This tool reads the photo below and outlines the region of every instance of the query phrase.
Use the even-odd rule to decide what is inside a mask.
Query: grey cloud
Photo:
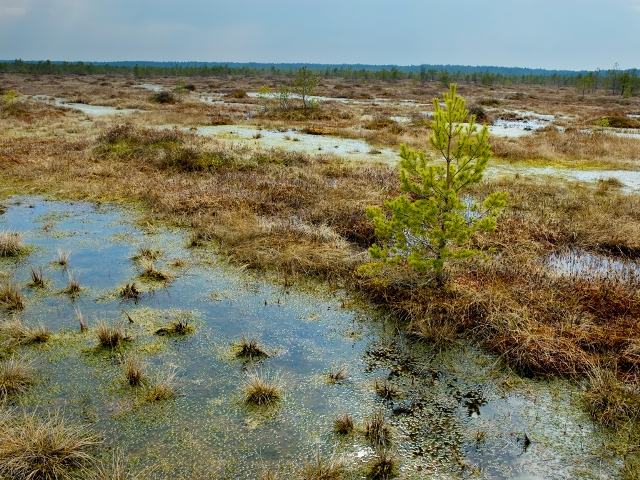
[[[275,0],[268,2],[253,0],[214,1],[120,0],[0,0],[0,58],[72,60],[171,60],[354,63],[394,63],[401,64],[440,63],[585,69],[606,68],[618,61],[623,68],[640,67],[640,11],[639,0],[525,0],[460,0],[455,3],[429,0],[326,0],[322,2]]]

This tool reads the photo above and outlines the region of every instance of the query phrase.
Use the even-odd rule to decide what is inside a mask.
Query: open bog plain
[[[366,207],[381,207],[401,194],[398,157],[402,145],[424,152],[427,161],[440,161],[430,141],[436,99],[450,88],[439,81],[320,78],[307,99],[283,90],[294,78],[273,75],[169,76],[97,75],[47,75],[0,73],[0,390],[0,478],[32,479],[387,478],[471,479],[640,478],[640,96],[626,98],[603,88],[585,92],[568,85],[458,83],[457,90],[480,126],[487,125],[492,155],[480,181],[469,186],[462,200],[470,204],[498,190],[508,195],[493,232],[472,234],[467,243],[480,255],[448,261],[443,278],[435,280],[402,262],[370,274],[370,246],[381,242]]]

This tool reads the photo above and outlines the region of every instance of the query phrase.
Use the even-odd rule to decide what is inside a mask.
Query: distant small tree
[[[0,98],[1,102],[2,103],[7,104],[11,104],[15,102],[18,98],[19,96],[15,90],[10,90]]]
[[[438,98],[434,99],[434,120],[432,124],[433,133],[429,138],[431,144],[441,157],[439,162],[429,163],[424,152],[412,150],[402,144],[400,154],[400,188],[404,194],[385,204],[392,216],[388,219],[381,207],[367,207],[367,216],[374,221],[376,235],[381,242],[368,249],[375,262],[363,267],[363,271],[375,274],[385,265],[396,265],[404,261],[422,273],[433,272],[439,284],[443,284],[445,264],[450,259],[465,259],[478,255],[480,251],[469,248],[469,241],[476,232],[493,232],[496,228],[496,219],[506,202],[506,193],[494,192],[485,199],[481,206],[461,197],[468,187],[481,181],[491,155],[488,139],[488,130],[486,126],[479,130],[474,118],[465,107],[465,100],[456,93],[456,84],[451,84],[449,93],[443,95],[445,107],[441,107]]]
[[[319,82],[319,77],[315,72],[308,70],[306,66],[303,66],[297,73],[294,82],[294,92],[300,96],[302,100],[304,108],[308,108],[313,105],[310,101],[309,97],[313,96],[316,88]]]
[[[267,111],[269,99],[272,97],[269,86],[265,84],[260,89],[258,93],[258,98],[262,104],[265,112]]]
[[[278,101],[279,108],[287,111],[290,107],[291,97],[292,91],[291,93],[291,88],[285,85],[280,85],[277,89],[277,93],[273,95],[275,95]]]

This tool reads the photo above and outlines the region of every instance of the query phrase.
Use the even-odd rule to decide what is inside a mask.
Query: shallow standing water
[[[609,478],[617,463],[600,449],[603,438],[578,407],[579,390],[567,382],[524,380],[504,370],[496,358],[467,343],[447,350],[410,340],[392,320],[356,302],[340,290],[328,290],[318,285],[288,289],[264,277],[222,264],[207,248],[187,248],[187,232],[137,226],[136,212],[93,204],[57,202],[25,197],[2,201],[6,212],[0,215],[0,228],[23,232],[32,252],[16,259],[0,259],[0,275],[22,285],[27,308],[17,316],[30,323],[45,323],[56,335],[45,345],[19,348],[16,355],[34,360],[41,382],[17,403],[39,411],[58,409],[100,431],[138,467],[154,465],[150,478],[256,478],[258,469],[265,464],[279,465],[287,471],[318,448],[327,456],[334,453],[347,459],[347,478],[362,478],[373,451],[361,433],[341,439],[331,431],[334,415],[349,411],[361,427],[364,418],[381,409],[394,426],[395,449],[401,463],[400,478],[489,478],[494,479]],[[89,320],[90,330],[100,318],[112,323],[125,321],[125,311],[135,322],[126,326],[130,339],[122,353],[141,356],[150,375],[175,370],[182,395],[171,401],[144,404],[135,390],[123,383],[116,354],[99,348],[93,332],[79,333],[75,310]],[[255,369],[281,377],[285,397],[278,407],[266,411],[245,406],[240,385],[248,370]],[[175,275],[174,281],[145,283],[137,277],[141,266],[133,257],[144,244],[162,252],[156,266]],[[231,347],[243,333],[257,336],[273,355],[254,366],[233,357]],[[155,336],[154,331],[178,316],[191,318],[196,332],[185,337]],[[135,280],[146,291],[138,303],[122,302],[117,293],[124,284]],[[374,392],[374,380],[385,377],[403,393],[389,402],[382,399]],[[28,288],[29,266],[42,267],[50,283],[46,290]],[[335,385],[327,382],[325,373],[341,365],[349,366],[349,381]],[[75,300],[63,292],[69,271],[77,277],[84,290]],[[67,269],[52,262],[58,249],[72,251]],[[177,257],[184,261],[184,266],[173,266]],[[0,322],[10,318],[1,311]]]

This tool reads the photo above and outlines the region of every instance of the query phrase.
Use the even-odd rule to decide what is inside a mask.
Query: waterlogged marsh
[[[63,203],[25,197],[4,201],[0,228],[24,232],[26,243],[32,246],[27,256],[0,260],[0,272],[21,285],[26,307],[17,317],[29,323],[45,323],[55,334],[47,344],[16,348],[15,355],[34,360],[40,382],[16,403],[42,411],[60,408],[68,415],[102,432],[138,467],[155,465],[151,478],[253,478],[263,464],[279,464],[291,475],[291,466],[320,448],[327,457],[334,452],[347,460],[347,478],[361,478],[374,451],[361,433],[341,438],[333,433],[333,417],[346,411],[353,415],[357,425],[380,409],[393,425],[394,447],[401,461],[400,478],[606,478],[606,472],[615,470],[615,461],[602,455],[602,437],[579,408],[579,390],[564,381],[545,382],[521,379],[503,371],[497,359],[468,344],[443,350],[415,342],[400,333],[395,322],[356,303],[341,291],[328,291],[315,286],[302,289],[287,288],[219,262],[206,248],[187,248],[188,236],[185,232],[136,227],[134,213],[106,206]],[[171,401],[145,403],[138,390],[123,383],[118,354],[139,356],[149,375],[176,372],[179,396]],[[275,409],[250,408],[244,404],[241,382],[253,368],[281,377],[283,399]],[[102,318],[113,324],[124,321],[129,339],[117,353],[98,348],[94,326]],[[271,356],[252,365],[234,357],[232,346],[244,334],[258,337]],[[146,282],[139,277],[141,262],[135,258],[146,245],[157,255],[156,267],[173,275],[170,282]],[[195,331],[187,336],[155,335],[158,330],[176,318],[189,318]],[[120,299],[120,288],[134,280],[143,292],[137,303]],[[47,289],[28,288],[30,266],[43,267]],[[83,289],[75,298],[63,292],[72,271]],[[327,381],[327,372],[347,365],[347,380],[334,384]],[[385,379],[395,390],[384,398],[376,392],[375,382]],[[89,324],[89,332],[80,333],[75,312],[80,311]],[[71,252],[67,267],[55,263],[59,250]],[[3,322],[12,318],[3,312]]]

